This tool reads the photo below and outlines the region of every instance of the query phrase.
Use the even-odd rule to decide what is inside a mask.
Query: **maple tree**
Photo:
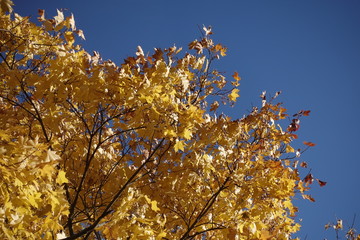
[[[294,149],[291,145],[299,128],[299,118],[309,115],[309,111],[301,111],[293,116],[288,127],[283,129],[279,123],[289,117],[281,103],[274,103],[278,93],[269,100],[264,92],[261,96],[261,105],[242,118],[233,119],[217,111],[224,104],[233,104],[239,96],[239,74],[234,72],[232,81],[228,81],[222,73],[212,68],[212,63],[226,54],[226,47],[211,41],[211,28],[205,28],[202,38],[189,43],[189,53],[182,53],[182,48],[155,49],[154,54],[147,54],[139,47],[134,57],[129,57],[119,66],[109,60],[104,62],[96,51],[91,55],[75,43],[76,38],[85,36],[76,28],[73,15],[66,18],[61,10],[53,19],[46,18],[43,10],[39,11],[39,26],[11,11],[11,0],[2,1],[2,11],[0,19],[0,143],[0,192],[0,235],[4,239],[177,239],[287,239],[301,227],[294,219],[297,209],[291,202],[296,194],[313,201],[312,197],[305,193],[315,178],[321,186],[326,184],[310,175],[301,179],[297,166],[306,167],[306,163],[299,160],[300,154],[314,143],[304,141],[305,149]]]

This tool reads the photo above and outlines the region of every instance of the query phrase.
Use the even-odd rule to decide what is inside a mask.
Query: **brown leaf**
[[[312,174],[310,172],[304,179],[305,184],[307,185],[312,184],[314,179]]]
[[[293,122],[288,126],[287,131],[290,132],[294,132],[299,130],[300,126],[300,125],[294,122]]]
[[[38,20],[41,21],[45,21],[46,20],[45,17],[45,10],[39,9],[38,8],[38,13],[39,15]]]
[[[158,60],[162,60],[163,58],[163,51],[159,48],[155,48],[155,52],[152,56],[156,61]]]
[[[308,167],[306,166],[308,166],[306,162],[301,162],[300,165],[301,167],[306,168]]]
[[[218,101],[214,101],[211,105],[210,111],[216,111],[216,110],[219,106],[219,102]]]
[[[326,185],[328,183],[323,181],[322,181],[318,179],[316,179],[319,184],[320,187],[322,187]]]

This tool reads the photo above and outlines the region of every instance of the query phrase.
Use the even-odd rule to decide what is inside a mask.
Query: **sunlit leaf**
[[[65,175],[67,174],[63,171],[59,171],[58,175],[56,179],[56,183],[60,184],[67,183],[69,182]]]
[[[236,101],[236,100],[240,95],[238,94],[239,90],[239,89],[234,88],[228,96],[231,102],[232,101]]]

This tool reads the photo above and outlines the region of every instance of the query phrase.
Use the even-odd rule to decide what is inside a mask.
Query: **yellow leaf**
[[[37,202],[36,201],[36,196],[32,194],[28,194],[30,195],[27,195],[27,198],[29,202],[32,206],[37,208],[38,206]]]
[[[68,180],[65,175],[67,174],[63,171],[61,170],[60,170],[56,179],[56,183],[60,184],[67,183],[68,183]]]
[[[73,32],[69,31],[65,32],[64,36],[69,45],[74,45],[72,44],[76,41],[75,40]]]
[[[177,153],[179,150],[184,151],[184,145],[183,141],[177,139],[175,145],[174,144],[174,149]]]
[[[0,130],[0,139],[2,139],[6,141],[9,141],[10,140],[10,136],[5,132],[6,131]]]
[[[220,193],[220,197],[226,198],[229,194],[228,192],[221,191]]]
[[[286,153],[293,152],[295,152],[295,150],[289,145],[287,145],[286,148]]]
[[[176,137],[177,136],[176,132],[172,129],[166,129],[164,132],[165,135],[169,137]]]
[[[220,51],[220,55],[224,57],[225,55],[226,57],[226,51],[227,49],[226,48],[222,48]]]
[[[49,162],[54,161],[59,159],[61,158],[57,155],[55,151],[51,151],[50,148],[47,152],[47,156],[46,157],[45,162]]]
[[[265,240],[272,239],[270,238],[274,235],[270,234],[270,232],[266,230],[262,230],[261,233],[261,240]]]
[[[164,239],[167,235],[166,232],[162,232],[158,234],[156,238],[158,240]]]
[[[191,139],[192,133],[190,130],[186,128],[185,130],[184,128],[183,134],[182,132],[183,137],[187,140]]]
[[[40,171],[42,177],[46,177],[46,178],[50,179],[53,174],[54,171],[54,167],[49,164],[46,164]]]
[[[160,211],[160,208],[158,208],[157,203],[157,201],[151,201],[151,208],[152,210],[157,212]]]
[[[250,222],[249,229],[252,234],[254,234],[256,232],[257,228],[255,223],[253,221],[251,224]]]
[[[14,181],[14,185],[17,186],[22,186],[25,184],[22,182],[17,178],[15,178]]]
[[[239,89],[235,88],[234,88],[228,96],[230,100],[235,102],[236,100],[239,96],[238,91],[239,93]]]
[[[290,202],[292,201],[286,200],[283,202],[283,206],[289,209],[292,209],[293,208],[293,204]]]

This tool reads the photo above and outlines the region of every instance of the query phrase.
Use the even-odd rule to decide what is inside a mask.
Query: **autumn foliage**
[[[301,153],[313,143],[305,143],[304,149],[294,149],[291,145],[294,139],[299,117],[308,115],[310,111],[301,111],[291,120],[281,104],[275,102],[275,97],[268,99],[263,93],[260,106],[239,119],[232,119],[220,112],[221,105],[234,103],[239,96],[239,74],[234,72],[232,81],[228,81],[222,73],[212,68],[212,63],[226,54],[226,47],[211,41],[211,28],[204,28],[203,36],[189,44],[189,52],[183,53],[182,48],[155,49],[154,53],[146,54],[139,46],[134,57],[129,57],[120,65],[102,59],[98,53],[90,54],[74,42],[78,38],[84,38],[82,31],[76,28],[73,16],[65,17],[61,10],[53,19],[46,19],[44,11],[39,11],[38,25],[19,15],[2,13],[0,19],[0,215],[0,235],[2,239],[200,239],[287,239],[301,227],[294,219],[297,209],[292,202],[295,195],[314,200],[305,193],[314,179],[310,174],[302,180],[297,169]],[[280,122],[288,122],[282,129]]]

